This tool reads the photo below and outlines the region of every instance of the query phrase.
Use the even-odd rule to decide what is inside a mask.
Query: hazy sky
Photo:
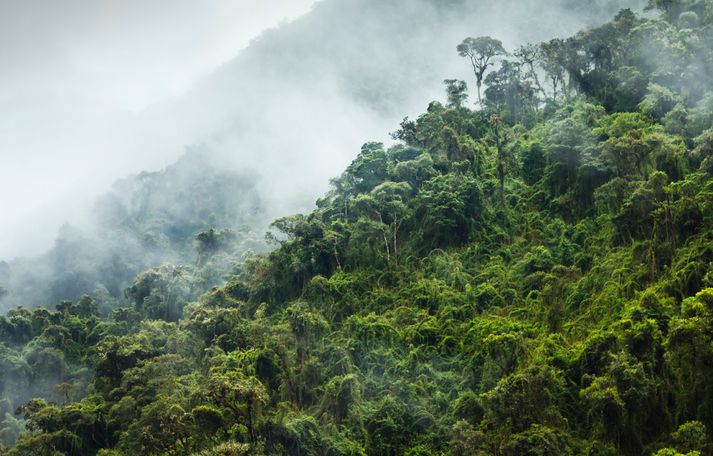
[[[604,22],[625,6],[640,8],[645,0],[309,0],[0,0],[0,260],[46,252],[63,222],[87,227],[83,217],[97,196],[107,191],[115,180],[140,171],[157,171],[174,162],[188,145],[204,148],[220,167],[233,167],[256,176],[267,218],[307,209],[356,155],[364,141],[387,139],[404,115],[419,115],[431,100],[444,98],[442,79],[457,77],[473,82],[470,67],[454,50],[463,37],[492,34],[512,49],[515,45],[574,34],[580,28]]]
[[[0,259],[41,252],[47,248],[56,234],[58,223],[76,218],[80,209],[96,196],[93,192],[107,186],[116,178],[145,166],[136,151],[126,150],[132,143],[130,129],[121,127],[132,123],[136,113],[150,105],[183,93],[198,79],[233,57],[263,30],[295,18],[309,11],[313,0],[0,0]]]

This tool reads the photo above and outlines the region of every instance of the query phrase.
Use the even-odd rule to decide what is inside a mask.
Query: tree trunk
[[[501,205],[504,205],[504,190],[505,168],[505,154],[500,135],[500,119],[496,116],[491,117],[491,126],[495,140],[497,152],[497,170],[498,174],[500,199]]]
[[[247,403],[247,415],[248,421],[247,425],[251,442],[255,443],[256,439],[253,423],[253,408],[252,401],[248,400]]]
[[[397,262],[397,232],[399,224],[395,221],[393,223],[393,254],[395,262]]]

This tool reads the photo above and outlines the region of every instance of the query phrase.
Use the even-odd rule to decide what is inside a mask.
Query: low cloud
[[[339,174],[366,140],[386,140],[404,115],[418,115],[431,99],[443,99],[441,81],[445,78],[471,79],[468,65],[455,53],[455,45],[466,36],[494,35],[509,47],[571,34],[582,27],[606,21],[618,7],[642,8],[642,1],[515,0],[506,2],[474,0],[350,0],[294,1],[140,2],[45,2],[5,4],[0,26],[0,58],[11,70],[0,76],[0,189],[3,206],[3,234],[0,238],[0,258],[41,253],[51,245],[58,227],[66,220],[80,225],[96,196],[108,190],[114,179],[146,169],[156,171],[175,161],[189,145],[199,144],[213,153],[217,163],[255,174],[271,217],[306,209],[328,186],[329,178]],[[233,59],[228,58],[267,26],[271,27]],[[296,18],[312,8],[311,13],[277,27],[280,18]]]

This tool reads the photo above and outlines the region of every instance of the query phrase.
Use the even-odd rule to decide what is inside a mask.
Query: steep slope
[[[312,12],[299,20],[268,32],[179,100],[149,110],[132,125],[123,122],[112,147],[121,149],[121,137],[131,137],[128,154],[151,157],[151,164],[169,162],[188,144],[200,144],[194,148],[216,167],[244,180],[249,200],[259,198],[263,221],[313,207],[313,200],[328,189],[329,178],[341,172],[365,138],[384,138],[404,115],[417,113],[424,101],[439,96],[443,79],[454,75],[469,78],[469,68],[455,52],[455,46],[464,36],[477,32],[505,36],[511,45],[570,34],[582,26],[604,22],[614,14],[613,2],[600,0],[582,5],[571,0],[550,2],[546,17],[537,13],[541,6],[536,0],[490,3],[473,0],[436,1],[432,0],[331,0],[318,3]],[[200,216],[199,199],[211,199],[210,193],[244,194],[242,190],[221,190],[211,177],[217,188],[189,196],[195,207],[185,209],[191,222],[167,213],[166,206],[183,207],[182,195],[201,181],[198,172],[190,182],[179,181],[153,191],[167,195],[162,207],[146,206],[143,214],[127,213],[128,221],[107,213],[126,204],[113,197],[103,197],[87,215],[95,226],[82,230],[66,227],[60,232],[53,250],[40,258],[15,260],[10,268],[0,269],[0,285],[10,291],[0,303],[6,309],[17,305],[50,307],[63,298],[73,300],[103,284],[113,298],[122,298],[123,289],[139,271],[166,261],[191,263],[191,237],[201,230],[249,227],[259,232],[263,229],[242,206],[243,202],[228,197],[224,206],[207,209],[221,224]],[[157,176],[155,172],[133,179],[136,188],[123,190],[120,200],[145,190],[139,181]],[[180,246],[168,231],[183,230]],[[198,164],[196,168],[214,176],[219,171]],[[616,5],[641,7],[641,0],[632,0]],[[138,219],[162,219],[156,227]],[[236,218],[231,211],[242,211],[249,219]],[[147,239],[167,235],[169,242]],[[172,169],[190,166],[184,160]],[[144,241],[162,244],[148,248]]]
[[[570,0],[548,2],[546,14],[541,14],[542,4],[535,0],[519,0],[506,2],[411,0],[331,0],[317,3],[311,13],[287,25],[266,32],[230,62],[208,77],[183,98],[149,112],[142,123],[150,128],[151,141],[146,147],[158,155],[171,153],[186,144],[204,142],[227,163],[235,163],[262,176],[259,185],[273,217],[311,208],[313,200],[328,189],[328,179],[341,171],[351,160],[349,151],[356,150],[366,138],[387,138],[387,133],[403,116],[418,114],[424,101],[440,96],[443,78],[457,76],[466,79],[470,69],[455,52],[455,46],[464,36],[492,34],[502,37],[509,46],[567,36],[586,26],[595,25],[610,19],[620,7],[643,8],[643,0],[616,2],[601,0],[583,3]]]
[[[435,101],[415,120],[400,123],[395,146],[367,142],[312,212],[277,219],[272,226],[276,249],[267,255],[249,258],[226,286],[216,287],[185,307],[178,323],[169,318],[190,282],[174,269],[142,273],[127,292],[132,304],[100,319],[90,298],[64,304],[56,311],[19,309],[0,320],[3,361],[14,382],[32,382],[49,369],[66,374],[53,397],[33,399],[16,409],[30,430],[21,434],[10,401],[3,404],[3,432],[10,454],[188,455],[275,454],[334,455],[439,455],[712,454],[713,421],[713,335],[713,58],[710,41],[713,10],[706,2],[661,2],[660,17],[642,18],[625,9],[604,26],[540,45],[539,61],[547,81],[541,92],[527,62],[511,56],[490,72],[483,107],[473,111],[461,105],[464,92],[450,93],[448,106]],[[75,367],[92,368],[90,385]]]

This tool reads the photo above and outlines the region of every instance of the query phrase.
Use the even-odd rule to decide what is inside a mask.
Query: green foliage
[[[654,1],[663,16],[642,18],[624,9],[611,22],[568,38],[522,47],[495,66],[507,52],[494,38],[466,39],[457,50],[473,64],[477,82],[488,85],[478,111],[465,108],[466,83],[447,79],[448,105],[434,102],[416,120],[405,119],[393,135],[398,144],[367,143],[312,212],[280,218],[271,225],[274,248],[267,256],[249,255],[225,277],[226,266],[241,254],[240,233],[196,225],[189,236],[198,258],[192,266],[168,264],[138,273],[111,314],[102,314],[107,292],[58,303],[55,310],[16,308],[0,319],[0,439],[10,455],[226,455],[247,454],[352,455],[572,455],[710,455],[713,424],[713,162],[713,85],[708,77],[713,64],[708,44],[713,10],[707,2]]]
[[[494,65],[494,60],[500,56],[507,54],[500,40],[487,36],[483,36],[475,38],[471,37],[464,39],[462,43],[457,46],[457,50],[460,56],[468,58],[473,68],[476,79],[478,91],[478,101],[482,104],[482,97],[480,91],[483,81],[484,74],[490,66]]]

